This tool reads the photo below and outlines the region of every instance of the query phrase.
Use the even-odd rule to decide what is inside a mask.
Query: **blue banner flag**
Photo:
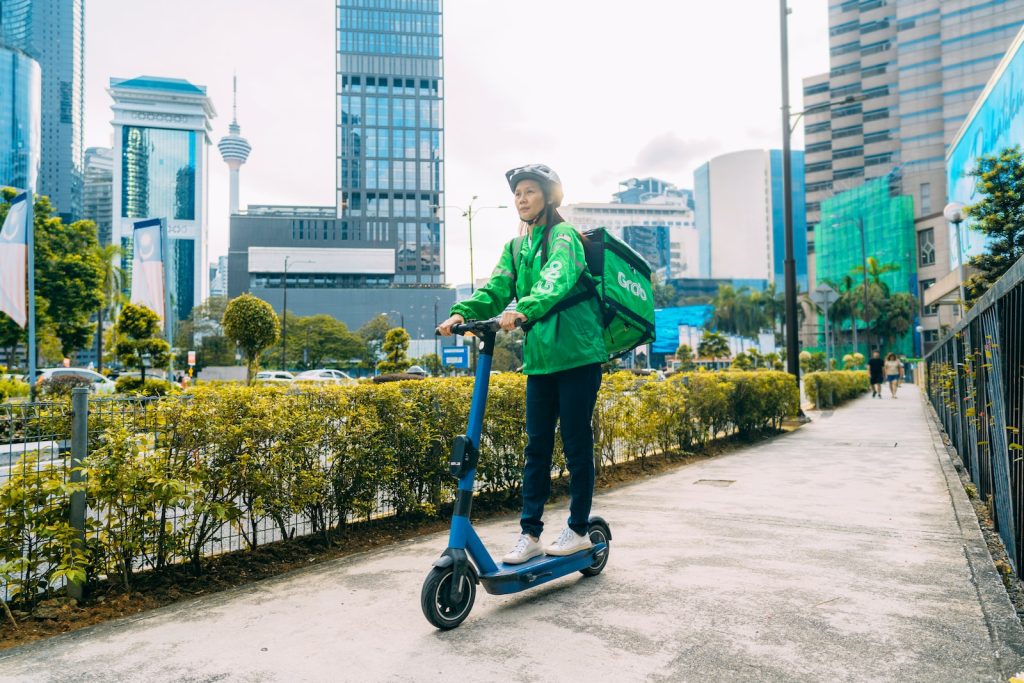
[[[8,213],[0,230],[0,312],[6,313],[15,323],[24,328],[28,321],[28,301],[27,284],[29,219],[31,215],[27,192],[18,195],[13,199]]]

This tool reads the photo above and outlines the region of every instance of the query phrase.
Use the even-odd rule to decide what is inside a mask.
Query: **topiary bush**
[[[803,375],[804,391],[808,399],[818,408],[824,408],[833,407],[846,401],[857,397],[870,390],[869,374],[865,371],[847,371],[814,372]]]

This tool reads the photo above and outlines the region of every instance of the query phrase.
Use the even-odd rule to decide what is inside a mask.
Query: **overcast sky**
[[[477,207],[511,203],[502,173],[508,168],[530,162],[548,163],[562,175],[567,202],[607,201],[626,177],[653,175],[687,188],[693,186],[693,170],[713,155],[748,148],[781,147],[778,3],[770,0],[634,0],[628,4],[619,0],[448,0],[444,3],[446,106],[446,203],[464,206],[477,194]],[[241,172],[241,204],[334,204],[335,5],[333,0],[93,0],[86,5],[85,146],[111,145],[109,78],[148,75],[183,78],[206,87],[217,111],[210,154],[210,258],[228,253],[228,172],[215,146],[231,121],[231,73],[239,77],[239,122],[254,151]],[[827,0],[791,0],[790,41],[791,88],[794,110],[800,108],[801,78],[828,70]],[[476,277],[489,274],[504,241],[513,234],[518,221],[512,209],[482,211],[474,223]],[[467,225],[458,210],[447,210],[448,281],[468,282]]]

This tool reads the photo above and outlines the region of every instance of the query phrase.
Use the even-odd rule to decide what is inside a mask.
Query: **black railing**
[[[1024,541],[1022,537],[1024,502],[1024,395],[1024,262],[1022,258],[970,309],[961,322],[939,341],[926,357],[928,372],[928,395],[952,444],[956,449],[982,501],[989,505],[999,534],[1015,569],[1019,572],[1024,562]]]

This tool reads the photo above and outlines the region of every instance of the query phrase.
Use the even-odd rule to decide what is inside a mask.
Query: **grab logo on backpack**
[[[639,298],[643,301],[647,301],[648,299],[646,292],[640,284],[640,283],[629,280],[622,271],[618,271],[618,283],[620,286]]]

